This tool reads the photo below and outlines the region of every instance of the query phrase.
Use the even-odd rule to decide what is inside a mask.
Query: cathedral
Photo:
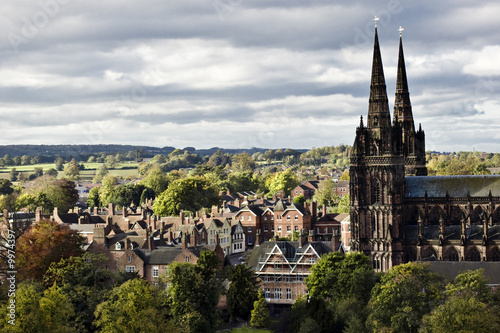
[[[374,268],[378,271],[386,271],[396,265],[412,261],[500,261],[500,176],[427,176],[425,149],[425,135],[420,125],[416,131],[411,105],[400,28],[399,54],[393,117],[391,121],[377,30],[375,26],[375,32],[368,115],[365,121],[361,118],[357,128],[350,164],[350,215],[352,230],[352,243],[351,250],[363,252],[369,256]]]

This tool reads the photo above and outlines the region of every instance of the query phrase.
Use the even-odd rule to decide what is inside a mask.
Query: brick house
[[[307,240],[302,232],[298,240],[294,242],[288,241],[273,241],[263,242],[259,247],[255,247],[246,263],[256,274],[260,282],[260,286],[267,302],[272,305],[292,305],[299,296],[308,294],[305,280],[311,273],[311,266],[318,262],[320,258],[323,254],[335,251],[343,251],[343,247],[340,243],[338,235],[329,242]]]

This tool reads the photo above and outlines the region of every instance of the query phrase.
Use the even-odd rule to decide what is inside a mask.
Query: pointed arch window
[[[381,192],[380,183],[378,179],[377,179],[373,181],[372,186],[372,198],[371,203],[374,204],[380,203]]]

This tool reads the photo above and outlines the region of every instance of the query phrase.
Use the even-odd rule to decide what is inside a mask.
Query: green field
[[[46,163],[44,164],[28,165],[16,166],[12,166],[0,168],[0,178],[5,179],[9,179],[10,177],[9,172],[10,174],[12,168],[16,168],[16,171],[24,173],[28,175],[34,173],[34,167],[42,168],[44,172],[52,168],[56,168],[54,163]],[[115,169],[109,169],[109,175],[125,178],[129,176],[135,177],[139,177],[137,168],[139,164],[135,162],[131,163],[126,162],[117,164]],[[89,163],[83,162],[85,169],[80,171],[80,180],[92,180],[95,175],[97,169],[101,167],[104,163]],[[58,178],[62,178],[65,176],[64,171],[58,171]]]

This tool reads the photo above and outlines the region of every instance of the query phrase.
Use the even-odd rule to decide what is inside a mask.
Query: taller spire
[[[372,70],[369,101],[368,120],[368,127],[373,129],[388,128],[391,126],[390,121],[390,115],[385,81],[378,37],[377,27],[375,27],[374,48],[373,55]]]

